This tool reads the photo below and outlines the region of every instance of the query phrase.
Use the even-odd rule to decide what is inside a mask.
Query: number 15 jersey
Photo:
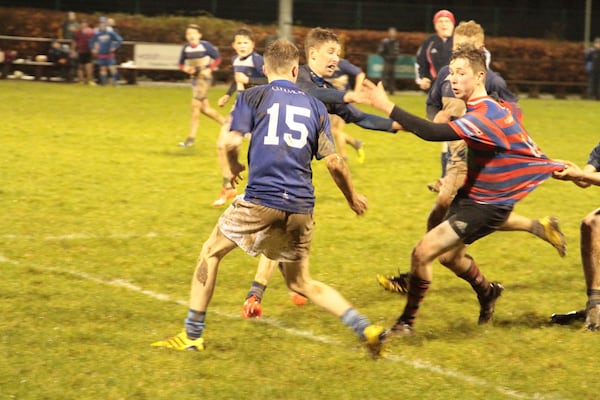
[[[294,83],[284,80],[276,80],[268,84],[249,89],[239,94],[232,115],[231,130],[252,134],[248,152],[249,175],[244,200],[284,211],[294,213],[310,214],[313,210],[315,201],[311,164],[313,158],[320,159],[336,152],[330,129],[330,125],[327,111],[323,103],[298,88]]]

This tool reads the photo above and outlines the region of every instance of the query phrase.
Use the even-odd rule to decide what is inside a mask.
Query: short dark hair
[[[194,29],[198,31],[198,33],[201,33],[201,29],[199,25],[195,24],[188,24],[186,28],[186,30],[189,29]]]
[[[233,35],[233,39],[235,42],[235,37],[238,36],[243,36],[248,37],[251,41],[255,42],[254,35],[251,29],[247,28],[241,28],[237,30],[236,30]]]

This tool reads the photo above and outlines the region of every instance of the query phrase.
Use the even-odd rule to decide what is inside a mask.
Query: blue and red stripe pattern
[[[512,115],[510,104],[496,101],[490,97],[481,97],[467,102],[467,113],[462,117],[450,123],[455,132],[468,144],[468,171],[463,189],[469,198],[480,203],[507,206],[512,206],[532,191],[540,184],[552,176],[552,172],[563,169],[564,165],[548,158],[533,141],[520,122],[521,117]]]

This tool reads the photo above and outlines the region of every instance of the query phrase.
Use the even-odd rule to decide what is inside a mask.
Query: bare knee
[[[441,264],[446,267],[450,269],[454,269],[454,266],[455,268],[457,264],[456,260],[456,257],[450,256],[451,255],[442,254],[438,259]]]
[[[582,221],[580,227],[581,235],[590,237],[594,236],[595,237],[600,237],[600,214],[597,214],[598,210],[586,216]]]
[[[445,193],[440,193],[437,198],[436,201],[436,205],[437,207],[445,212],[447,211],[454,197],[450,195]]]
[[[430,262],[431,262],[431,258],[427,251],[421,245],[420,241],[413,249],[411,255],[411,264],[413,267],[413,269],[418,269],[422,266],[424,266]]]

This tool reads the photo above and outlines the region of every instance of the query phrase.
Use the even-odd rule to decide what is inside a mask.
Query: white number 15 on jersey
[[[285,107],[285,122],[287,129],[291,130],[291,133],[284,131],[283,136],[284,142],[289,146],[295,148],[302,148],[307,144],[308,130],[305,124],[300,122],[295,121],[295,116],[310,117],[310,109],[286,104]],[[268,132],[264,139],[264,145],[279,145],[278,126],[279,128],[279,117],[280,103],[274,103],[267,111],[269,118]]]

